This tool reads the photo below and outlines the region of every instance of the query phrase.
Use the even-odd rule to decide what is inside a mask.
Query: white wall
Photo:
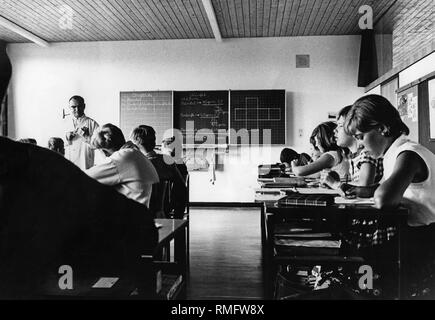
[[[435,51],[429,55],[412,65],[406,69],[399,73],[399,87],[402,87],[431,73],[431,72],[435,72]]]
[[[379,85],[366,92],[366,95],[373,94],[381,95],[381,85]]]
[[[41,145],[45,145],[50,136],[63,136],[63,126],[61,118],[62,107],[67,105],[69,97],[75,94],[84,96],[87,103],[86,113],[101,124],[109,122],[119,124],[119,91],[172,90],[287,89],[288,144],[300,152],[308,150],[308,138],[313,128],[319,123],[327,119],[328,112],[337,111],[363,94],[364,90],[356,86],[358,69],[360,36],[323,36],[317,37],[234,39],[218,43],[213,40],[192,40],[78,43],[59,43],[45,49],[32,44],[11,44],[8,49],[13,65],[10,100],[9,134],[12,138],[35,137]],[[209,182],[211,174],[207,172],[198,172],[191,175],[191,201],[253,201],[252,189],[255,185],[256,168],[259,163],[278,162],[281,147],[267,148],[260,156],[258,148],[245,148],[237,150],[241,155],[254,154],[249,161],[237,162],[240,156],[226,155],[227,161],[222,172],[217,172],[215,186]],[[311,54],[311,69],[295,69],[295,54]]]

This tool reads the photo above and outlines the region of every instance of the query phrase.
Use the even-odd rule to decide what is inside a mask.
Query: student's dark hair
[[[299,159],[299,165],[306,165],[310,163],[311,161],[312,163],[312,158],[306,153],[301,153]]]
[[[72,96],[69,100],[69,101],[74,100],[78,102],[81,106],[85,105],[85,101],[84,98],[78,95],[76,95]]]
[[[409,129],[405,123],[403,122],[397,109],[385,97],[378,95],[368,95],[359,99],[355,102],[346,118],[344,129],[347,134],[355,134],[356,130],[363,132],[367,132],[374,129],[383,129],[382,134],[387,137],[397,137],[402,134],[409,135]]]
[[[48,142],[48,149],[63,154],[65,153],[64,145],[64,141],[61,138],[57,137],[51,137]]]
[[[136,144],[134,144],[130,139],[129,141],[125,141],[127,142],[120,148],[123,149],[131,149],[139,151],[139,149]]]
[[[144,149],[148,152],[153,151],[156,145],[156,134],[154,129],[150,126],[145,125],[141,125],[133,129],[133,130],[130,137],[133,142],[144,147]]]
[[[311,145],[312,145],[315,150],[319,151],[318,147],[316,146],[316,142],[313,136],[311,135],[309,139]]]
[[[21,143],[26,143],[30,144],[37,145],[37,143],[36,139],[32,138],[25,138],[17,140],[17,141]]]
[[[350,111],[352,107],[352,105],[347,105],[349,106],[346,106],[339,111],[337,115],[337,119],[341,118],[339,117],[345,118],[346,118],[346,117]]]
[[[108,149],[117,151],[121,149],[126,142],[123,134],[120,128],[112,124],[109,123],[102,126],[98,132],[96,133],[92,139],[91,145],[97,149]]]
[[[337,124],[331,121],[327,121],[320,124],[314,129],[310,138],[310,141],[314,146],[318,147],[315,142],[316,135],[319,139],[321,146],[325,152],[332,151],[337,151],[341,157],[350,154],[350,149],[346,148],[339,147],[336,143],[335,135],[335,131]]]
[[[334,131],[336,127],[335,123],[331,121],[327,121],[320,124],[314,129],[312,133],[310,138],[310,142],[318,148],[315,141],[315,137],[318,137],[319,140],[322,148],[326,151],[337,150],[340,148],[336,145],[335,139],[335,135]]]
[[[299,158],[299,154],[295,151],[292,149],[288,148],[284,148],[281,152],[280,157],[280,162],[283,163],[289,163],[289,164],[294,160],[298,160]]]

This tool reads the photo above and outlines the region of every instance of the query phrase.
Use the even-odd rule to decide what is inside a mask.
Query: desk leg
[[[179,267],[183,278],[183,282],[185,282],[185,285],[180,297],[182,299],[187,299],[187,290],[188,282],[187,284],[188,270],[188,254],[187,233],[187,225],[175,236],[174,241],[174,258],[175,262]]]
[[[265,223],[266,216],[265,211],[266,211],[264,206],[265,205],[261,206],[260,219],[261,235],[261,239],[262,257],[262,261],[264,265],[265,256],[266,238],[266,221]]]
[[[274,293],[274,286],[276,275],[276,268],[275,264],[273,260],[274,256],[274,238],[273,234],[274,228],[274,218],[273,214],[267,214],[264,210],[264,227],[265,235],[264,233],[263,266],[264,295],[266,299],[273,299]]]
[[[265,298],[268,298],[267,276],[268,274],[267,269],[267,249],[266,228],[266,212],[265,205],[261,205],[260,217],[261,239],[261,246],[262,264],[262,268],[263,288],[263,294]]]
[[[398,273],[399,277],[398,282],[398,299],[400,300],[406,297],[407,286],[406,257],[407,252],[405,251],[406,246],[406,238],[407,222],[405,218],[399,222],[398,233]]]
[[[187,257],[186,232],[186,228],[185,228],[175,237],[174,250],[174,258],[176,262],[180,267],[181,273],[183,276],[183,278],[185,278],[187,274]]]
[[[186,249],[186,276],[189,277],[190,275],[190,224],[188,219],[188,223],[186,229],[185,241]]]

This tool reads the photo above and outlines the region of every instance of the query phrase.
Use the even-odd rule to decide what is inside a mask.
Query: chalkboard
[[[223,144],[227,143],[228,139],[229,117],[228,112],[228,91],[174,91],[174,127],[180,130],[183,134],[184,144]],[[215,135],[202,135],[203,131],[207,131]]]
[[[145,91],[141,92],[120,92],[120,127],[124,134],[127,140],[132,130],[139,125],[148,125],[153,127],[156,132],[156,142],[158,146],[161,142],[164,134],[167,130],[171,130],[173,126],[172,91]]]
[[[230,144],[245,144],[246,142],[238,136],[234,136],[232,132],[239,132],[244,129],[248,130],[250,137],[249,144],[261,144],[284,145],[286,142],[286,125],[285,102],[285,90],[243,90],[241,91],[230,91],[230,125],[231,129],[230,140]],[[270,132],[270,139],[265,136]],[[270,131],[266,131],[268,128]]]

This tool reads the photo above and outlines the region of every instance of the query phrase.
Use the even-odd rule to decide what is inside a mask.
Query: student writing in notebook
[[[359,197],[372,197],[374,192],[378,185],[383,175],[383,162],[381,157],[377,159],[372,156],[369,151],[365,150],[352,135],[347,134],[344,129],[344,125],[345,119],[352,106],[347,106],[339,111],[337,121],[337,126],[335,130],[335,136],[337,144],[340,147],[349,149],[351,153],[349,157],[350,159],[350,170],[349,174],[351,183],[347,183],[341,182],[330,173],[324,176],[321,182],[334,189],[339,190],[343,196],[351,196],[355,195]]]
[[[384,97],[377,95],[369,95],[361,98],[355,102],[345,121],[345,128],[350,133],[376,158],[384,157],[384,180],[374,194],[375,207],[380,208],[395,207],[401,204],[409,209],[408,226],[406,244],[407,261],[411,286],[409,293],[412,296],[423,296],[427,294],[435,297],[434,291],[435,283],[432,276],[435,271],[435,257],[433,246],[435,239],[435,199],[433,195],[435,190],[435,155],[425,147],[408,139],[409,129],[403,122],[397,109]]]
[[[319,158],[311,163],[303,166],[298,165],[296,161],[292,161],[291,165],[292,167],[292,172],[297,176],[306,176],[326,170],[332,170],[338,173],[341,179],[346,179],[349,171],[349,163],[346,149],[340,147],[336,144],[334,131],[336,127],[336,123],[328,121],[330,122],[324,122],[317,126],[313,131],[310,140],[315,142],[315,147],[319,149],[321,153]]]

